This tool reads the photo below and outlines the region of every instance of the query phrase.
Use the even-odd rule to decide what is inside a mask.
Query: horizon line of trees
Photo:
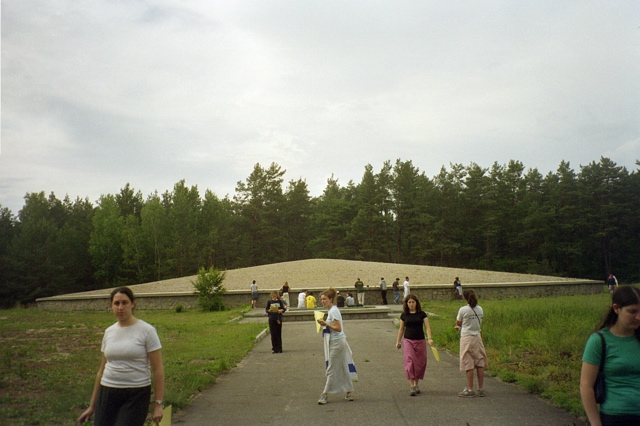
[[[621,281],[631,282],[640,280],[640,172],[620,167],[606,157],[581,167],[578,174],[563,160],[556,171],[543,176],[535,168],[526,170],[521,162],[512,160],[506,166],[495,163],[486,169],[473,162],[467,166],[452,164],[430,179],[409,161],[385,162],[377,173],[370,164],[365,166],[361,182],[342,185],[332,175],[320,197],[312,197],[304,179],[290,180],[284,188],[284,170],[274,162],[266,169],[258,163],[245,181],[238,182],[233,198],[220,198],[207,189],[202,197],[196,185],[189,187],[181,179],[170,192],[150,194],[146,199],[127,184],[116,194],[102,195],[95,206],[86,199],[59,199],[52,193],[28,193],[17,217],[0,205],[0,308],[33,302],[36,298],[193,275],[202,267],[223,270],[311,258],[330,258],[465,268],[598,279],[614,272]]]

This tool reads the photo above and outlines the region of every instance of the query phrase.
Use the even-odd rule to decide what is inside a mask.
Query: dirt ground
[[[367,285],[376,287],[383,276],[389,287],[395,278],[400,278],[401,284],[407,275],[413,285],[430,284],[452,284],[455,277],[459,277],[463,285],[475,283],[492,283],[550,281],[572,281],[572,279],[537,275],[427,266],[327,259],[312,259],[272,264],[226,271],[224,285],[227,290],[249,290],[251,282],[255,279],[260,290],[280,289],[286,280],[293,291],[305,289],[327,288],[331,286],[351,286],[359,278]],[[196,275],[129,286],[137,293],[168,292],[193,292],[192,282],[196,280]],[[83,294],[102,294],[110,292],[106,289],[89,292]]]

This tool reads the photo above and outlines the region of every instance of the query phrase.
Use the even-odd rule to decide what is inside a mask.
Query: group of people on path
[[[163,419],[164,371],[161,350],[162,346],[155,327],[134,316],[136,300],[132,291],[125,286],[113,290],[110,296],[110,308],[118,321],[105,330],[102,343],[102,357],[88,408],[78,417],[78,424],[90,421],[93,416],[95,425],[111,425],[118,424],[143,425],[149,413],[149,401],[153,401],[151,411],[152,420],[157,423]],[[610,307],[587,342],[583,353],[580,383],[580,395],[591,425],[640,425],[640,297],[640,289],[632,286],[617,286],[613,293]],[[331,288],[321,293],[320,302],[327,310],[326,318],[316,320],[323,329],[326,383],[318,401],[320,405],[328,404],[328,394],[343,393],[347,401],[354,401],[353,381],[358,379],[352,353],[347,341],[340,309],[335,304],[339,292]],[[454,328],[460,331],[460,370],[466,373],[466,385],[459,397],[483,397],[484,370],[488,365],[482,334],[483,311],[473,290],[466,290],[461,293],[466,304],[458,310]],[[404,375],[409,382],[411,397],[420,394],[419,381],[424,379],[427,363],[427,344],[433,347],[434,343],[428,316],[415,295],[409,294],[404,299],[398,334],[395,347],[403,350]],[[279,292],[273,291],[266,308],[274,353],[282,353],[282,316],[287,307]],[[479,386],[474,391],[474,370]]]
[[[322,305],[328,309],[327,318],[316,320],[324,328],[326,368],[326,383],[318,401],[321,406],[327,404],[329,394],[345,393],[345,400],[354,401],[353,393],[354,389],[352,381],[357,375],[350,347],[347,342],[340,311],[334,304],[337,293],[333,288],[322,293],[321,298]],[[403,361],[405,376],[410,385],[410,396],[420,395],[419,381],[424,379],[427,363],[427,343],[432,347],[434,343],[427,313],[422,310],[419,300],[415,295],[409,294],[403,301],[403,312],[400,317],[400,325],[395,348],[403,349]],[[484,369],[488,365],[480,328],[483,316],[482,308],[477,304],[477,299],[473,290],[466,290],[463,297],[468,304],[459,310],[456,320],[455,328],[461,330],[460,357],[460,369],[466,372],[467,386],[458,395],[462,397],[486,396],[483,389]],[[473,373],[475,369],[478,379],[478,392],[473,391]]]
[[[454,328],[461,331],[460,344],[460,370],[466,373],[466,387],[457,395],[461,397],[484,397],[485,393],[483,389],[484,370],[488,365],[487,357],[482,338],[481,327],[483,316],[483,310],[477,303],[477,298],[473,290],[466,290],[463,295],[466,305],[460,308],[457,314]],[[404,372],[410,386],[410,396],[420,395],[419,381],[424,379],[427,363],[427,343],[432,347],[434,343],[427,313],[423,311],[419,300],[415,295],[410,294],[403,300],[403,312],[400,317],[400,325],[395,348],[403,349]],[[477,392],[473,390],[474,369],[478,379],[478,388]]]

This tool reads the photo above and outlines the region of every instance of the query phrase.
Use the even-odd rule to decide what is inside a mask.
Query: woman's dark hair
[[[335,299],[337,294],[335,289],[331,288],[329,288],[329,289],[322,292],[320,296],[324,295],[325,296],[333,302]]]
[[[606,315],[602,319],[596,328],[597,331],[605,327],[611,327],[618,321],[618,315],[613,308],[613,304],[617,305],[618,308],[622,308],[631,305],[640,304],[640,289],[632,286],[619,286],[612,295],[612,303]],[[636,336],[640,342],[640,327],[634,331]]]
[[[413,294],[409,294],[403,301],[403,311],[406,315],[410,313],[407,302],[410,300],[414,300],[416,303],[416,312],[421,312],[422,310],[420,303],[417,297]]]
[[[110,301],[112,304],[115,295],[119,293],[125,294],[130,300],[131,302],[135,302],[135,297],[131,289],[127,287],[118,287],[113,290],[110,295]]]
[[[464,298],[471,307],[474,308],[476,307],[478,303],[476,295],[474,291],[472,290],[464,290],[463,292],[463,296]]]

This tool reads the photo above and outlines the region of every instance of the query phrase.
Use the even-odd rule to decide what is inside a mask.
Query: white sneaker
[[[476,397],[476,393],[472,390],[465,388],[462,392],[458,393],[458,396],[461,397],[469,397],[471,398]]]
[[[327,395],[325,394],[321,394],[320,399],[319,397],[318,403],[319,405],[323,405],[327,404]]]

